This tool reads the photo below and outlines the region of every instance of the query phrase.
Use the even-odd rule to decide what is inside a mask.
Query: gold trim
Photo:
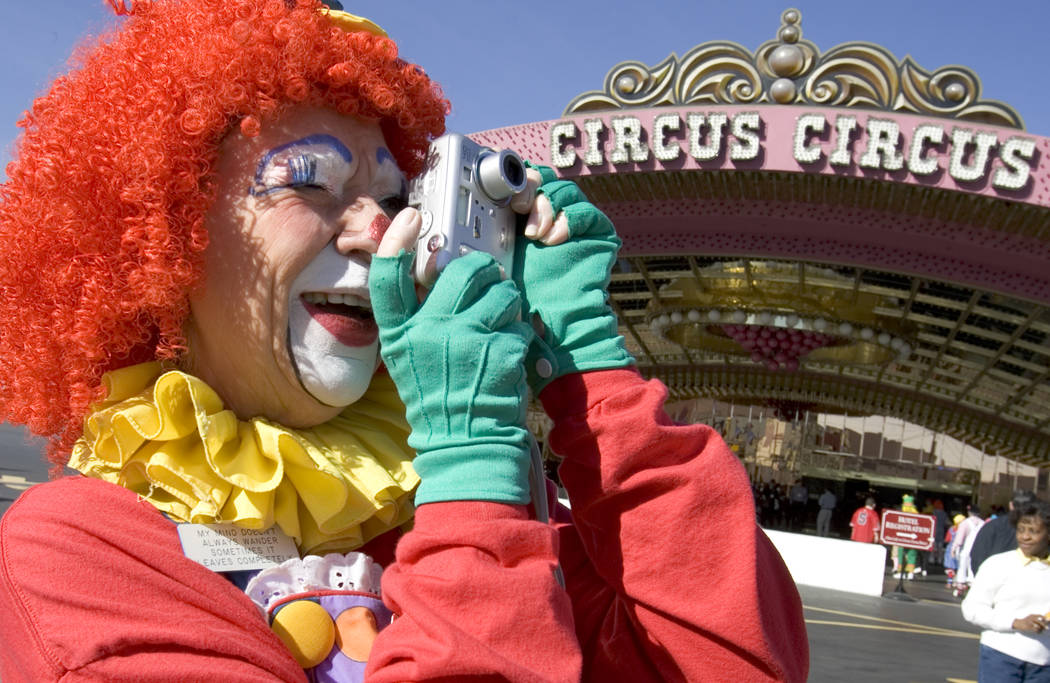
[[[663,378],[676,398],[706,397],[742,405],[767,405],[774,400],[818,405],[821,412],[856,415],[871,413],[900,417],[936,431],[944,431],[978,449],[1031,464],[1050,466],[1050,309],[1047,302],[932,276],[889,270],[872,263],[862,265],[711,254],[701,250],[690,253],[656,252],[644,255],[624,250],[610,280],[611,302],[619,318],[619,330],[644,375]],[[745,356],[695,349],[676,344],[649,325],[656,305],[666,312],[683,311],[668,285],[678,280],[706,281],[721,266],[748,267],[757,290],[763,291],[769,262],[788,268],[800,297],[816,286],[880,297],[885,304],[874,311],[883,325],[897,324],[913,349],[907,359],[873,365],[820,362],[804,356],[797,371],[771,370]],[[910,194],[863,200],[859,192],[849,193],[839,178],[808,191],[810,202],[822,196],[860,206],[892,205],[930,220],[946,218],[950,205],[937,202],[922,209]],[[1038,221],[997,220],[993,207],[979,205],[976,214],[967,209],[969,202],[957,206],[962,223],[1003,228],[1009,222],[1020,235],[1046,231],[1046,210],[1039,210]],[[760,190],[748,198],[790,199],[778,175],[739,174],[752,181],[743,185]],[[589,196],[633,193],[609,183],[594,184],[592,177],[585,189]],[[709,192],[730,192],[739,186],[734,182],[707,188]]]
[[[700,397],[740,405],[771,405],[780,401],[802,404],[812,412],[846,413],[853,416],[878,414],[895,416],[949,435],[974,447],[1031,465],[1045,466],[1050,459],[1050,441],[1036,429],[1003,416],[991,416],[936,396],[917,396],[878,382],[848,377],[832,371],[769,372],[756,366],[747,368],[718,365],[693,366],[639,366],[642,376],[661,379],[670,388],[670,400],[678,402]]]
[[[898,320],[876,312],[897,309],[894,302],[877,294],[857,290],[852,281],[828,269],[811,269],[806,286],[801,286],[797,268],[787,264],[772,262],[723,263],[699,270],[691,278],[678,278],[661,288],[658,296],[647,304],[646,317],[650,328],[675,344],[688,348],[735,356],[752,355],[726,334],[722,326],[735,323],[808,331],[836,338],[831,344],[810,351],[801,357],[806,361],[840,364],[884,364],[901,355],[901,343],[914,347],[913,331]],[[848,323],[850,332],[838,332],[838,325]],[[859,336],[864,327],[869,330],[867,339]],[[707,316],[713,311],[719,316],[715,321]],[[678,320],[668,321],[667,317],[675,314]]]
[[[753,53],[731,41],[711,41],[696,46],[679,59],[674,53],[653,67],[634,61],[620,63],[607,73],[603,90],[582,93],[570,102],[562,115],[643,107],[704,105],[709,104],[796,104],[868,109],[960,119],[977,123],[1025,129],[1020,114],[1003,102],[981,99],[981,82],[974,72],[966,67],[951,65],[927,72],[909,57],[899,60],[886,48],[866,42],[843,43],[822,54],[814,43],[802,39],[801,12],[790,8],[782,13],[777,39],[765,42]]]

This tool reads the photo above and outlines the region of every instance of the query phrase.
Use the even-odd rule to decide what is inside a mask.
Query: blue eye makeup
[[[252,196],[265,195],[282,189],[319,188],[336,195],[351,177],[354,167],[352,153],[340,140],[330,135],[318,134],[299,139],[274,148],[264,154],[257,167],[253,184],[249,191]]]
[[[296,185],[302,185],[315,184],[317,179],[317,158],[305,154],[301,154],[298,156],[294,157],[289,160],[288,165],[291,172],[291,184]]]

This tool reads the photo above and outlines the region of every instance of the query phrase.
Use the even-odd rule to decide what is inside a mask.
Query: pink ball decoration
[[[721,325],[721,330],[744,350],[748,351],[753,362],[763,364],[770,370],[782,370],[794,371],[799,368],[799,359],[814,350],[832,344],[835,338],[829,335],[807,330],[785,330],[768,326],[736,324]]]

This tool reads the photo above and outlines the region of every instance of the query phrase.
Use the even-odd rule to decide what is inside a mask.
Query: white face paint
[[[334,244],[329,243],[299,275],[292,284],[289,305],[289,346],[301,383],[316,399],[330,406],[347,406],[358,400],[366,391],[377,366],[379,342],[376,327],[371,317],[368,287],[368,263],[363,255],[343,256],[336,251]]]
[[[264,417],[290,427],[311,427],[329,420],[364,394],[378,364],[378,333],[370,310],[367,283],[368,267],[391,217],[404,205],[404,181],[390,155],[378,123],[346,117],[325,109],[300,107],[266,127],[253,139],[233,132],[222,144],[218,170],[219,189],[207,220],[206,285],[191,298],[191,318],[187,325],[187,368],[211,386],[240,418]]]

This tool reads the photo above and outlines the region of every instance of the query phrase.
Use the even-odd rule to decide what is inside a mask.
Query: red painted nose
[[[374,217],[368,229],[368,236],[378,244],[380,243],[387,230],[391,224],[391,219],[381,212]]]

